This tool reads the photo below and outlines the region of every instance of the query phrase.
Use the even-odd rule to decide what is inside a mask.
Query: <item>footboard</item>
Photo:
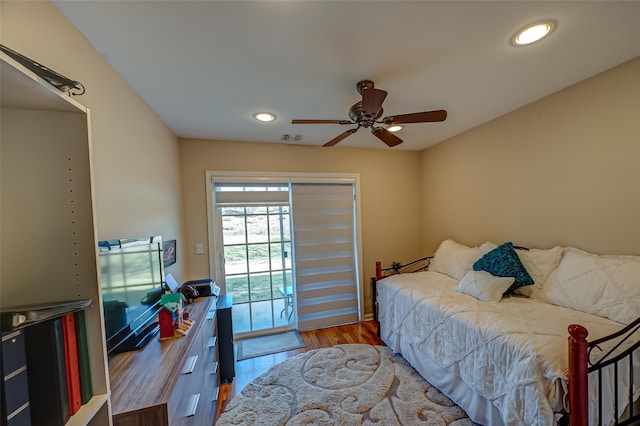
[[[625,342],[629,342],[632,335],[640,330],[640,317],[632,323],[617,332],[591,342],[587,341],[588,330],[580,325],[570,325],[568,329],[569,335],[568,341],[569,379],[569,424],[581,426],[589,424],[589,380],[596,380],[598,392],[597,403],[598,424],[603,424],[603,371],[607,368],[612,368],[614,385],[612,398],[613,406],[614,425],[630,425],[640,423],[640,410],[634,404],[634,383],[640,378],[634,377],[634,357],[640,357],[640,339],[623,351],[618,350]],[[626,376],[629,384],[629,389],[626,395],[620,395],[618,384],[626,375],[620,370],[627,370]],[[600,347],[607,343],[612,341],[614,345],[605,352]],[[598,354],[592,354],[594,348],[603,353],[596,361],[592,360]],[[620,403],[627,407],[623,415],[619,416]]]

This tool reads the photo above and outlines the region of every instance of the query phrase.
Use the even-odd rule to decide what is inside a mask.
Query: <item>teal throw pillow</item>
[[[514,282],[503,294],[508,295],[518,288],[535,283],[521,262],[511,242],[506,242],[487,253],[473,264],[473,270],[478,271],[485,271],[495,276],[502,277],[511,277],[516,278]]]

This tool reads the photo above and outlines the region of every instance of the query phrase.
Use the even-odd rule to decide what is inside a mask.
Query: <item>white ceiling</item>
[[[75,1],[53,0],[55,4],[160,117],[178,137],[265,142],[280,142],[283,134],[304,136],[293,144],[321,145],[351,127],[331,124],[313,125],[291,125],[291,119],[347,119],[348,108],[361,98],[354,87],[359,80],[370,79],[389,94],[384,103],[385,116],[446,108],[449,115],[444,123],[407,124],[397,135],[406,141],[394,149],[421,150],[640,55],[640,1],[214,1]],[[527,47],[511,47],[510,36],[522,26],[544,18],[554,19],[559,25],[549,38]],[[363,128],[337,146],[390,149]],[[260,110],[276,113],[277,120],[268,124],[257,123],[251,116]]]

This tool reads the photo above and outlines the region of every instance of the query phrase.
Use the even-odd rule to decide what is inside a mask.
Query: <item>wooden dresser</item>
[[[140,351],[122,353],[112,356],[109,361],[109,369],[111,388],[111,401],[114,426],[203,425],[212,426],[216,415],[220,379],[218,357],[218,346],[216,304],[217,297],[197,298],[195,303],[186,306],[189,315],[195,322],[187,336],[163,341],[155,339]]]

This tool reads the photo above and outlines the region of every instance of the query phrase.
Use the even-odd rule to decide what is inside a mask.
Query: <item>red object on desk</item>
[[[175,332],[174,323],[174,313],[166,309],[161,309],[158,315],[159,324],[160,330],[160,338],[167,338],[174,337]]]

